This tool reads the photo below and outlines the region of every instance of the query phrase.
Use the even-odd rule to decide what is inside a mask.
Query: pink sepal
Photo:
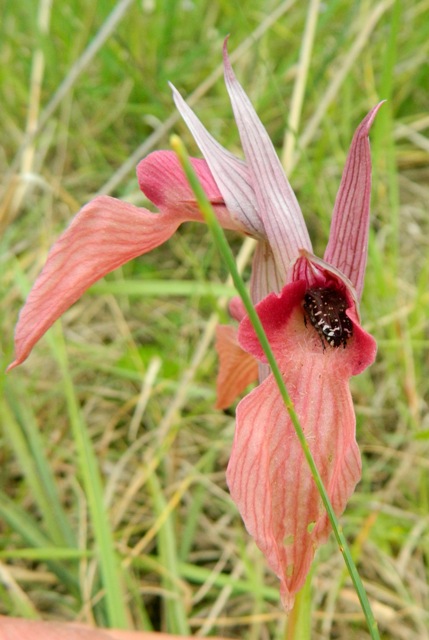
[[[368,248],[368,241],[370,210],[371,180],[371,157],[370,153],[369,132],[376,116],[383,102],[379,102],[367,115],[356,130],[350,147],[334,207],[328,244],[324,256],[324,260],[340,270],[352,283],[357,293],[358,301],[362,295]]]
[[[312,250],[311,243],[298,201],[285,175],[273,145],[267,133],[246,94],[236,78],[228,56],[226,38],[223,51],[225,84],[229,94],[241,140],[250,179],[250,183],[253,188],[258,212],[263,224],[266,236],[280,279],[285,283],[287,271],[291,262],[301,248]]]
[[[224,409],[230,406],[233,402],[246,388],[250,384],[257,381],[258,375],[258,364],[255,358],[240,347],[237,340],[237,328],[229,325],[218,325],[216,329],[216,348],[219,358],[219,371],[217,379],[217,397],[216,408],[220,409]]]

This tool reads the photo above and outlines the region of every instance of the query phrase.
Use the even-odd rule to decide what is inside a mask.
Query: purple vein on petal
[[[247,165],[249,169],[260,213],[278,268],[282,271],[285,281],[288,268],[300,249],[312,250],[311,241],[297,199],[284,173],[272,143],[247,96],[235,76],[229,61],[225,40],[224,53],[225,81],[230,97],[241,139]]]
[[[324,255],[324,260],[338,269],[349,278],[356,290],[359,300],[362,294],[367,256],[370,209],[371,175],[371,167],[370,146],[368,137],[371,126],[379,109],[383,102],[381,102],[370,111],[356,130],[349,150],[334,208],[328,245]]]
[[[276,267],[272,253],[267,241],[258,243],[253,258],[250,288],[253,303],[255,304],[261,301],[267,295],[271,292],[280,292],[284,285],[284,281],[279,277],[279,273]]]
[[[237,216],[240,222],[247,227],[250,234],[265,237],[263,223],[258,214],[254,191],[252,187],[250,173],[245,163],[219,144],[207,130],[174,86],[170,83],[175,103],[177,108],[192,134],[209,167],[228,209],[232,216]]]

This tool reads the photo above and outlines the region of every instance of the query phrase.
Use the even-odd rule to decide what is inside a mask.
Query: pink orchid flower
[[[361,372],[375,360],[376,341],[360,327],[358,307],[363,288],[368,242],[371,166],[368,133],[381,103],[371,110],[356,131],[349,152],[334,209],[329,240],[323,261],[313,255],[301,212],[269,139],[252,106],[236,79],[225,54],[225,76],[239,131],[258,213],[265,232],[257,248],[252,274],[251,293],[284,379],[335,512],[340,516],[361,475],[361,460],[355,437],[355,418],[349,386],[350,377]],[[249,319],[245,316],[241,321],[237,338],[230,332],[218,332],[220,363],[218,403],[228,402],[248,384],[250,376],[236,375],[250,370],[249,355],[260,361],[260,384],[238,404],[236,415],[236,433],[226,476],[230,492],[250,533],[280,580],[282,600],[287,611],[293,606],[295,593],[303,586],[316,549],[329,536],[330,524],[292,424],[274,379],[266,367],[266,359]],[[220,184],[200,127],[182,106],[181,111],[191,128],[228,204],[227,195]],[[239,320],[245,314],[237,308],[232,315]]]
[[[315,257],[302,213],[267,134],[232,69],[224,44],[225,79],[243,146],[245,162],[228,152],[210,135],[173,86],[173,96],[205,159],[191,161],[222,226],[255,237],[258,241],[253,261],[250,290],[337,516],[341,514],[361,475],[361,462],[355,438],[355,418],[349,387],[349,377],[362,371],[375,360],[376,341],[360,327],[358,305],[362,293],[367,252],[371,169],[368,133],[380,105],[371,110],[359,126],[352,141],[334,209],[329,241],[323,260]],[[293,428],[256,337],[240,303],[232,301],[232,316],[241,322],[238,333],[232,328],[221,328],[216,339],[221,363],[218,385],[218,406],[226,406],[259,374],[260,384],[237,406],[237,427],[227,474],[228,485],[247,528],[280,580],[283,604],[290,610],[295,594],[303,584],[316,549],[331,529]],[[65,310],[78,299],[89,286],[115,268],[167,241],[183,221],[204,221],[175,155],[167,151],[153,152],[136,167],[141,191],[160,209],[157,214],[110,197],[97,197],[83,208],[53,246],[46,263],[21,311],[15,335],[16,357],[9,369],[23,362],[42,335]]]

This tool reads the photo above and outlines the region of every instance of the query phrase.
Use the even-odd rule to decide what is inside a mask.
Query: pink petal
[[[253,189],[255,193],[259,214],[263,221],[267,238],[273,252],[276,265],[281,278],[285,282],[288,268],[291,261],[297,256],[299,249],[311,250],[311,241],[296,197],[286,178],[272,143],[247,96],[236,79],[229,60],[225,40],[224,52],[225,82],[229,93],[237,124]]]
[[[240,347],[237,340],[237,330],[235,327],[226,325],[219,325],[216,329],[216,348],[219,358],[219,371],[217,381],[217,399],[216,408],[220,409],[224,409],[230,406],[237,397],[245,390],[248,385],[257,380],[258,376],[258,364],[255,358]]]
[[[54,322],[95,282],[126,262],[155,248],[170,238],[181,223],[190,220],[203,221],[194,196],[176,156],[173,152],[153,152],[138,165],[137,172],[140,186],[144,192],[160,209],[160,213],[154,213],[110,197],[102,196],[96,198],[83,207],[50,250],[45,266],[35,283],[20,314],[15,334],[15,359],[8,370],[23,362],[28,356],[32,348]],[[205,160],[190,159],[209,199],[213,204],[220,223],[227,228],[242,231],[242,227],[232,220]]]
[[[330,526],[294,430],[272,375],[240,402],[237,408],[237,424],[232,455],[228,466],[227,477],[232,497],[237,504],[246,526],[280,580],[283,601],[287,609],[291,608],[295,594],[303,585],[316,548],[328,535]],[[347,310],[354,324],[354,331],[345,348],[323,347],[319,336],[313,327],[305,325],[301,303],[307,286],[306,281],[298,281],[285,286],[280,295],[271,294],[256,307],[271,345],[336,514],[341,514],[360,477],[360,458],[355,439],[355,418],[349,388],[349,378],[371,364],[375,356],[375,340],[359,326],[354,308]],[[247,316],[240,325],[239,344],[260,360],[266,360]]]
[[[267,241],[260,241],[257,245],[254,253],[252,265],[250,289],[252,301],[255,305],[271,292],[279,292],[285,284],[285,282],[276,266],[273,254]]]
[[[211,136],[181,96],[174,86],[170,85],[172,89],[175,103],[205,158],[210,169],[222,194],[227,207],[231,214],[247,231],[251,236],[263,237],[265,233],[262,221],[257,213],[255,195],[251,183],[249,172],[245,164],[222,146]]]
[[[23,362],[28,356],[32,348],[52,324],[95,282],[110,272],[132,259],[155,248],[170,238],[182,221],[190,216],[180,218],[176,212],[152,213],[146,210],[107,196],[101,196],[96,198],[83,207],[50,250],[45,266],[36,281],[21,311],[15,333],[15,359],[8,370]]]
[[[355,133],[350,147],[340,186],[335,203],[331,226],[329,241],[324,255],[324,259],[342,272],[353,284],[357,292],[359,300],[362,294],[367,256],[370,207],[371,177],[371,166],[370,147],[368,137],[371,126],[380,107],[384,103],[380,102],[377,106],[372,109],[360,124]]]

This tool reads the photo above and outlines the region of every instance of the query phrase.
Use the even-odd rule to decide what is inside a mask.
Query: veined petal
[[[107,196],[100,196],[85,205],[52,247],[48,255],[46,264],[36,281],[20,313],[15,333],[15,359],[8,369],[13,368],[25,360],[36,343],[53,323],[95,282],[107,274],[130,260],[155,248],[170,238],[180,224],[189,219],[198,219],[198,214],[187,209],[180,215],[175,211],[166,210],[157,214]]]
[[[209,166],[212,174],[223,197],[230,214],[239,221],[241,225],[247,228],[247,234],[262,238],[265,234],[263,224],[257,213],[255,195],[251,183],[249,172],[244,162],[239,159],[219,144],[205,128],[174,86],[170,83],[175,103],[178,110],[186,123]]]
[[[254,253],[252,265],[250,289],[252,301],[255,304],[261,301],[268,293],[273,292],[277,293],[281,290],[285,283],[282,279],[276,264],[273,253],[269,244],[267,241],[260,241],[257,245]]]
[[[231,494],[239,509],[248,530],[254,538],[281,582],[282,599],[287,610],[292,606],[295,593],[302,587],[316,548],[328,536],[330,525],[292,424],[272,375],[240,402],[237,408],[237,424],[232,455],[226,472]],[[376,348],[374,339],[359,326],[354,307],[346,311],[353,322],[353,333],[345,348],[324,347],[314,327],[304,325],[302,302],[308,284],[304,281],[297,281],[285,286],[280,295],[271,294],[256,306],[324,484],[337,515],[341,514],[360,477],[360,458],[355,439],[355,418],[349,388],[349,377],[363,371],[374,360]],[[260,360],[265,361],[261,347],[247,316],[239,327],[239,344]]]
[[[203,221],[197,203],[175,153],[168,151],[159,151],[151,154],[138,164],[137,173],[140,187],[150,200],[160,208],[160,213],[153,213],[146,209],[106,196],[99,196],[83,207],[50,250],[45,266],[35,283],[20,314],[15,333],[15,359],[8,370],[23,362],[28,356],[33,347],[55,321],[95,282],[113,270],[134,258],[150,251],[170,238],[180,224],[186,221]],[[190,158],[195,170],[222,226],[245,233],[245,228],[231,217],[206,162],[200,159]]]
[[[251,273],[250,290],[252,301],[255,305],[267,296],[271,292],[277,293],[281,290],[285,283],[282,279],[281,274],[276,264],[273,253],[270,246],[267,241],[260,241],[257,245],[254,253]],[[260,382],[266,379],[270,372],[270,368],[266,363],[259,362],[258,367],[258,377]]]
[[[240,347],[237,340],[237,328],[229,325],[218,325],[216,329],[216,348],[219,358],[219,371],[217,379],[217,399],[216,408],[220,409],[224,409],[230,406],[235,399],[245,390],[248,385],[257,380],[258,376],[258,364],[255,358]]]
[[[224,61],[226,86],[229,93],[237,124],[258,207],[259,214],[262,218],[267,238],[273,252],[277,267],[284,282],[290,262],[296,257],[300,249],[312,250],[310,238],[296,197],[284,173],[272,143],[247,96],[235,76],[228,58],[226,40],[224,46]]]
[[[383,102],[372,109],[357,128],[350,147],[339,190],[336,198],[332,220],[329,241],[324,255],[324,259],[340,270],[354,284],[359,300],[362,294],[367,256],[370,207],[371,177],[371,165],[370,148],[368,136],[372,124],[379,109]]]

